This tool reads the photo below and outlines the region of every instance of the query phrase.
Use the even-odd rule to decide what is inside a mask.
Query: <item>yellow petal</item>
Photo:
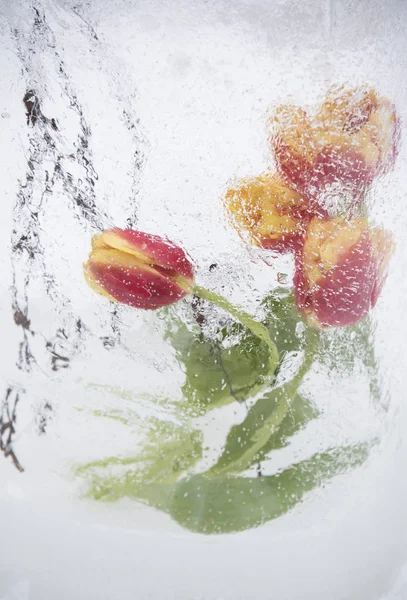
[[[114,298],[106,291],[102,285],[93,278],[89,271],[89,265],[87,262],[83,267],[84,276],[87,283],[92,290],[112,301],[116,302],[115,298]]]
[[[148,257],[138,250],[134,248],[129,241],[121,237],[116,231],[112,230],[106,230],[101,234],[99,244],[100,247],[105,247],[114,249],[135,257],[139,261],[146,264],[151,264],[151,257]]]

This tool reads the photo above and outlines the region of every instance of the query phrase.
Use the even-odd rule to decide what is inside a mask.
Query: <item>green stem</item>
[[[271,339],[267,328],[262,324],[252,318],[249,314],[233,305],[224,297],[214,292],[208,290],[200,286],[196,285],[193,289],[193,294],[201,298],[209,301],[213,303],[229,313],[233,317],[254,334],[257,338],[266,343],[269,349],[269,360],[272,372],[274,373],[279,362],[279,354],[276,345]]]
[[[271,417],[267,423],[269,436],[275,434],[278,430],[282,422],[286,417],[291,405],[292,400],[302,382],[303,378],[307,374],[311,367],[313,362],[313,354],[307,352],[303,362],[295,376],[288,382],[279,389],[281,398]],[[261,428],[264,423],[259,422],[259,428]]]

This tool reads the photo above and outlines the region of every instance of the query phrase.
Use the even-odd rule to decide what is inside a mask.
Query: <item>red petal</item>
[[[326,146],[318,156],[315,165],[314,176],[318,187],[320,188],[338,181],[348,184],[357,189],[369,184],[373,179],[376,171],[370,167],[362,154],[348,148],[337,149],[332,146]]]
[[[92,277],[96,281],[103,287],[105,291],[117,301],[133,307],[144,309],[156,309],[173,303],[183,298],[188,293],[174,281],[162,275],[149,266],[141,264],[129,267],[117,265],[103,265],[91,262],[88,266],[88,271]]]
[[[141,254],[148,259],[153,264],[170,269],[188,279],[193,280],[194,276],[193,267],[184,250],[168,240],[155,235],[129,229],[114,228],[111,231],[127,242],[135,251]]]
[[[300,288],[298,295],[299,301],[305,310],[311,306],[317,320],[322,326],[344,326],[354,324],[366,315],[372,307],[372,295],[376,285],[378,275],[376,262],[372,252],[372,248],[368,232],[364,231],[359,242],[353,246],[339,264],[330,269],[319,284],[317,290],[307,293],[304,279],[296,281]]]
[[[273,147],[278,170],[285,179],[293,188],[300,193],[310,195],[310,185],[312,177],[312,165],[298,152],[294,148],[287,144],[281,136],[278,136],[275,141],[274,148]]]

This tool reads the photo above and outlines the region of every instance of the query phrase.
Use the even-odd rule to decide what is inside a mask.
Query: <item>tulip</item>
[[[153,310],[173,303],[181,299],[191,292],[194,285],[194,277],[192,265],[183,250],[169,241],[160,237],[137,231],[115,228],[104,231],[102,234],[94,236],[88,261],[84,266],[85,278],[92,289],[113,301],[123,303],[133,307]]]
[[[269,372],[274,373],[280,359],[277,348],[264,325],[254,320],[249,314],[234,306],[226,298],[195,284],[192,264],[182,249],[169,241],[158,236],[136,231],[113,228],[93,237],[91,250],[88,261],[84,266],[85,279],[92,289],[112,301],[123,303],[136,308],[154,310],[174,303],[191,293],[216,305],[227,312],[269,347]]]
[[[330,220],[315,218],[309,224],[303,248],[296,256],[296,268],[294,280],[296,303],[310,325],[325,327],[347,326],[355,323],[365,316],[376,303],[386,278],[388,264],[393,248],[392,237],[390,233],[380,228],[369,226],[365,218],[357,218],[350,221],[340,218]]]
[[[331,89],[326,98],[312,118],[304,110],[288,105],[280,106],[272,120],[272,132],[270,138],[279,171],[296,190],[314,198],[330,184],[338,183],[344,189],[350,191],[358,200],[364,188],[370,185],[375,177],[385,173],[393,166],[398,153],[400,136],[400,123],[393,104],[385,98],[378,96],[374,90],[367,88],[348,90],[343,87]]]
[[[306,198],[292,189],[276,174],[266,173],[258,177],[244,180],[236,186],[228,190],[225,197],[225,204],[232,217],[232,221],[240,235],[246,236],[251,243],[266,249],[272,249],[282,252],[292,250],[300,246],[306,230],[306,226],[312,216]]]

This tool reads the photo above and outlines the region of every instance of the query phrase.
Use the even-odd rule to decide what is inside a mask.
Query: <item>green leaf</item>
[[[276,435],[290,408],[291,403],[296,391],[283,386],[275,389],[267,393],[252,406],[244,420],[239,424],[232,427],[228,434],[223,452],[217,462],[209,471],[213,474],[220,474],[243,471],[258,461],[259,453],[273,435]]]
[[[174,482],[186,471],[194,466],[202,457],[202,432],[170,422],[151,419],[148,440],[142,451],[134,457],[108,457],[104,459],[88,463],[77,468],[75,473],[80,476],[84,475],[97,480],[99,471],[111,467],[123,468],[125,473],[128,466],[133,466],[132,477],[140,482]],[[98,492],[103,495],[103,490]]]
[[[288,445],[291,437],[297,432],[305,427],[308,422],[318,417],[320,413],[311,401],[303,397],[297,392],[292,400],[290,404],[290,408],[276,433],[271,435],[266,443],[258,453],[256,457],[256,462],[263,459],[270,451],[277,449],[282,448]]]
[[[304,344],[309,328],[303,320],[295,305],[294,297],[291,291],[284,288],[279,288],[274,290],[261,302],[266,314],[265,323],[270,335],[276,344],[280,354],[296,351],[300,350]]]
[[[258,393],[272,375],[268,362],[269,352],[267,345],[241,324],[235,323],[217,332],[217,340],[205,335],[201,329],[189,327],[180,319],[172,316],[173,323],[167,334],[167,338],[176,350],[178,360],[184,366],[186,378],[183,388],[183,393],[187,400],[192,414],[201,414],[205,411],[228,404],[234,401],[242,401]],[[265,323],[271,338],[275,342],[280,353],[299,351],[304,344],[305,336],[303,332],[306,326],[298,327],[302,320],[296,308],[292,294],[283,289],[272,292],[262,303],[266,314]]]
[[[316,454],[308,460],[302,461],[276,475],[254,478],[238,477],[209,477],[204,474],[195,475],[172,484],[150,483],[143,484],[132,472],[128,472],[122,477],[101,477],[94,482],[88,496],[111,501],[126,497],[134,498],[167,513],[182,526],[192,531],[207,534],[236,532],[261,525],[284,514],[300,502],[305,493],[321,485],[329,479],[351,468],[361,464],[368,457],[369,447],[366,443]]]
[[[217,462],[211,469],[211,473],[221,474],[242,471],[250,467],[259,460],[261,450],[268,444],[271,437],[278,434],[279,429],[292,409],[300,383],[312,364],[313,354],[310,350],[305,356],[304,360],[297,374],[286,383],[269,391],[252,406],[241,423],[232,427],[227,437],[224,450]]]
[[[256,394],[264,385],[268,377],[272,375],[269,371],[269,350],[267,345],[240,324],[233,324],[218,332],[219,340],[215,340],[205,336],[200,330],[191,331],[185,324],[179,323],[167,335],[177,352],[177,358],[184,367],[186,378],[183,388],[184,395],[188,400],[192,411],[199,414],[216,406],[222,406],[234,401],[241,401],[252,395]]]

